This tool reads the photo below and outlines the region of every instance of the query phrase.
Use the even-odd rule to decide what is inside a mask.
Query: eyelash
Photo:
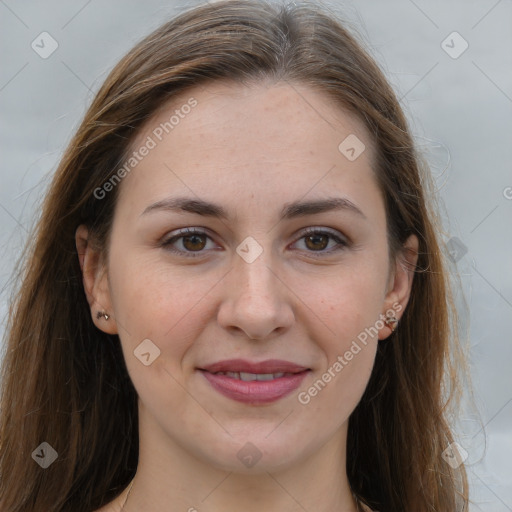
[[[171,245],[175,242],[186,237],[195,235],[204,236],[211,239],[211,238],[206,232],[192,228],[180,229],[177,234],[169,238],[162,243],[161,246],[173,253],[187,257],[201,257],[205,251],[204,250],[196,251],[184,251],[176,249]],[[345,249],[349,246],[348,242],[332,232],[325,229],[313,228],[307,228],[298,240],[302,240],[304,237],[319,235],[326,235],[339,244],[337,248],[329,250],[313,251],[307,251],[315,257],[321,257],[326,254],[330,255],[331,254]]]

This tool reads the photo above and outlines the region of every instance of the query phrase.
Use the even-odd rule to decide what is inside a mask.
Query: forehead
[[[205,86],[192,88],[162,106],[142,128],[131,145],[130,154],[146,146],[151,147],[122,182],[122,194],[135,193],[139,196],[149,195],[153,199],[172,193],[176,187],[201,196],[214,192],[221,197],[225,189],[228,197],[234,187],[250,195],[288,191],[292,195],[303,195],[310,189],[322,187],[326,190],[349,184],[364,187],[373,177],[374,144],[364,125],[358,118],[339,107],[327,96],[306,85],[286,82],[254,84],[250,86],[224,82],[214,82]]]

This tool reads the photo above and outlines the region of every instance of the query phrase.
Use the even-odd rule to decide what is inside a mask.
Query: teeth
[[[236,379],[244,381],[268,381],[285,376],[293,375],[290,373],[281,373],[283,372],[272,374],[256,374],[244,372],[217,372],[216,375],[224,375]]]
[[[256,375],[256,380],[261,381],[267,381],[272,380],[276,378],[282,377],[285,374],[281,373],[277,373],[275,374],[262,374]]]

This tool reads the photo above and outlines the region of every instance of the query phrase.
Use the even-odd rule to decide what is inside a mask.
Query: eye
[[[161,245],[168,250],[174,253],[188,257],[199,257],[207,245],[207,241],[212,239],[203,231],[199,230],[196,228],[186,228],[184,229],[180,229],[177,234],[165,240]],[[175,248],[176,244],[181,246],[181,248]]]
[[[212,247],[207,247],[209,241],[213,242],[210,236],[204,231],[194,228],[178,229],[178,233],[168,238],[162,242],[161,246],[170,251],[179,255],[187,257],[197,257],[206,252],[205,249],[212,249]],[[305,251],[311,253],[318,253],[318,256],[327,255],[344,249],[349,246],[348,242],[336,233],[325,229],[313,228],[307,228],[297,242],[304,241]],[[331,245],[331,250],[324,250],[330,246]],[[332,246],[334,242],[334,249]]]
[[[347,241],[334,232],[325,229],[313,228],[308,228],[303,234],[299,241],[304,240],[304,244],[306,248],[307,252],[312,252],[321,253],[321,255],[328,254],[345,249],[349,245]],[[324,250],[334,241],[334,249],[328,250]]]

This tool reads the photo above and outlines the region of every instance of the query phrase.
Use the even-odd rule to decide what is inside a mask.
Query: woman
[[[189,511],[274,510],[415,512],[468,510],[467,480],[463,464],[447,464],[446,452],[457,459],[445,406],[459,391],[452,360],[463,362],[456,340],[454,312],[436,230],[436,218],[427,203],[428,184],[397,99],[379,69],[342,25],[312,3],[279,7],[251,1],[233,0],[197,7],[160,27],[125,56],[103,84],[57,170],[46,200],[11,313],[3,369],[2,412],[0,423],[0,508],[4,511]],[[447,378],[451,395],[442,394]]]

